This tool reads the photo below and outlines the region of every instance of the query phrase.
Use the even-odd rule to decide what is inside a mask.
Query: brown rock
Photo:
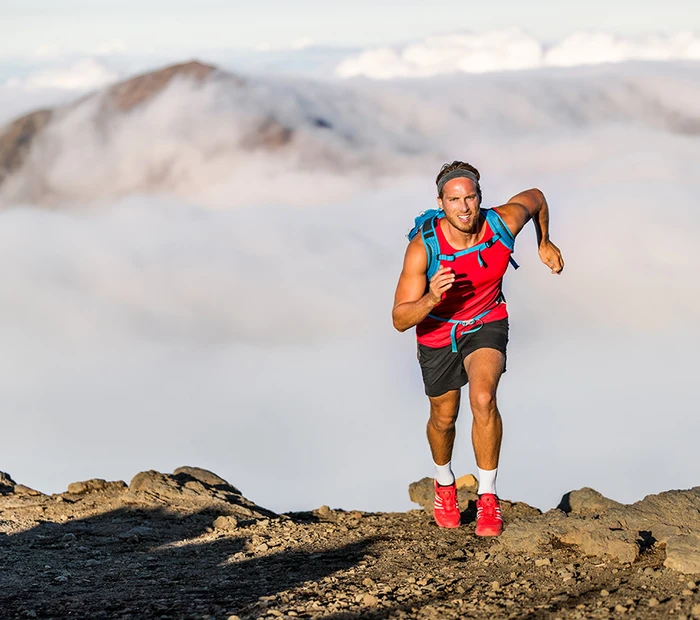
[[[378,599],[374,596],[370,594],[365,594],[362,598],[362,604],[367,607],[376,607],[378,604]]]
[[[4,495],[14,493],[14,489],[16,484],[9,474],[0,471],[0,495]]]
[[[257,505],[247,499],[234,487],[211,472],[194,468],[180,468],[178,474],[170,475],[151,470],[138,473],[131,481],[124,499],[127,503],[141,503],[165,505],[191,510],[200,510],[206,507],[214,508],[219,512],[231,514],[243,519],[258,519],[266,517],[277,517],[275,513]],[[195,473],[201,477],[202,481],[191,477]],[[217,483],[212,485],[204,480]]]
[[[579,490],[569,492],[563,496],[558,508],[566,513],[571,513],[575,515],[585,515],[602,514],[611,509],[622,507],[622,505],[603,496],[603,495],[591,488],[586,487]]]
[[[173,475],[175,476],[184,475],[207,485],[214,487],[220,486],[228,489],[232,489],[239,494],[241,492],[233,487],[225,480],[211,471],[202,468],[187,466],[183,466],[174,470]]]
[[[418,481],[409,484],[409,497],[411,501],[418,504],[426,510],[433,505],[434,497],[434,483],[432,478],[426,477]]]
[[[217,530],[227,531],[231,531],[237,529],[239,525],[238,521],[235,516],[229,515],[221,515],[215,519],[213,523],[213,527]]]
[[[539,516],[543,513],[537,508],[531,506],[523,502],[513,502],[506,500],[500,500],[502,514],[505,521],[512,521],[518,519],[525,519]]]
[[[456,479],[456,483],[457,489],[464,489],[471,493],[476,493],[478,489],[478,481],[473,474],[466,474]]]
[[[71,494],[83,494],[104,491],[123,491],[127,489],[126,483],[122,481],[107,481],[103,479],[91,479],[89,480],[70,483],[67,488],[67,492]]]
[[[16,495],[39,496],[43,496],[44,494],[36,490],[21,484],[17,484],[14,488],[14,492]]]
[[[588,555],[603,556],[607,555],[617,559],[621,562],[630,563],[637,559],[639,555],[639,547],[636,541],[636,534],[625,530],[617,529],[612,529],[604,524],[600,524],[595,521],[585,521],[581,520],[567,532],[559,536],[559,540],[566,544],[573,544],[579,546],[582,552]]]
[[[507,522],[502,535],[497,540],[498,544],[510,551],[534,555],[542,552],[543,548],[555,538],[566,530],[568,519],[561,511],[555,510],[542,515],[537,510],[535,515],[530,515],[525,518],[518,519],[513,522]]]
[[[700,533],[692,533],[690,534],[673,537],[668,540],[666,547],[666,558],[664,562],[665,566],[686,574],[693,574],[700,573]]]
[[[326,518],[330,517],[333,513],[333,512],[328,505],[323,505],[314,511],[314,513],[318,516],[322,518]]]

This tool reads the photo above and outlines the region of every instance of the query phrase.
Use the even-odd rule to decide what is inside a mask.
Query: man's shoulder
[[[427,271],[427,254],[423,240],[420,234],[409,241],[406,251],[406,262],[416,269],[418,270]]]
[[[486,210],[494,213],[506,227],[511,236],[515,237],[517,233],[512,232],[518,229],[517,223],[518,219],[518,215],[517,211],[523,209],[523,207],[516,203],[506,203],[502,205],[492,207]],[[496,225],[499,220],[495,220]]]

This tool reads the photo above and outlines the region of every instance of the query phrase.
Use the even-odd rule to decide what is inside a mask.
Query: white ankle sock
[[[439,465],[435,463],[436,473],[436,479],[439,485],[445,486],[453,484],[455,482],[455,478],[451,468],[451,461],[448,461],[448,463],[444,465]]]
[[[486,493],[497,495],[496,488],[496,478],[498,469],[488,470],[483,470],[478,468],[478,474],[479,484],[477,493],[480,495]]]

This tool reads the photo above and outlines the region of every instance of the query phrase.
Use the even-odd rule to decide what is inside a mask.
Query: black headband
[[[445,184],[449,181],[453,179],[462,177],[472,180],[476,185],[479,189],[479,180],[474,173],[470,171],[462,169],[455,169],[444,175],[437,183],[438,196],[440,195]]]

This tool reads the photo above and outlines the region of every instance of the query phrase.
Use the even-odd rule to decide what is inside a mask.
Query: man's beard
[[[458,216],[454,216],[454,220],[451,216],[448,220],[451,225],[455,228],[461,232],[471,234],[475,234],[478,230],[478,226],[480,218],[480,210],[477,210],[476,214],[470,217],[469,221],[465,223],[460,220]]]

